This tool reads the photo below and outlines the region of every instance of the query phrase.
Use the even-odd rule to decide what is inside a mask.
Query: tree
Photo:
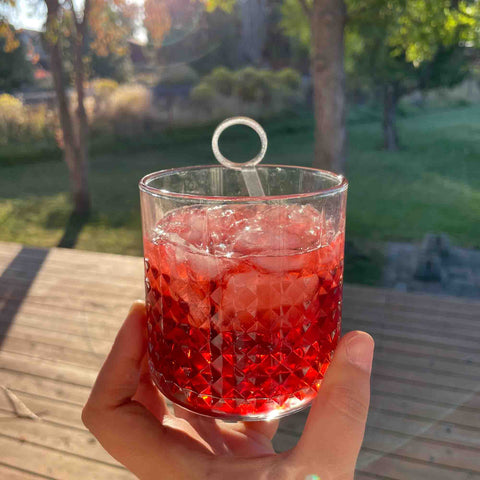
[[[283,18],[281,23],[287,34],[297,38],[305,44],[310,46],[311,56],[311,73],[313,81],[315,122],[315,157],[313,163],[315,167],[338,172],[344,171],[345,165],[345,148],[346,142],[345,119],[346,103],[345,86],[344,51],[344,29],[347,18],[347,10],[344,0],[284,0],[282,7]]]
[[[50,55],[50,66],[52,73],[62,134],[62,144],[64,152],[64,158],[68,168],[75,214],[84,215],[90,211],[90,198],[88,184],[88,122],[85,106],[85,55],[89,46],[99,55],[105,56],[111,53],[121,53],[129,33],[130,24],[121,19],[134,19],[139,8],[125,0],[84,0],[83,5],[77,8],[72,0],[44,0],[47,12],[45,27],[45,39]],[[73,112],[67,92],[68,77],[65,73],[66,59],[64,47],[67,43],[71,49],[72,74],[76,99]],[[0,17],[0,34],[6,41],[5,50],[13,49],[18,46],[14,33],[8,26],[5,18]],[[4,5],[15,6],[15,0],[0,0]],[[88,44],[87,39],[90,34],[93,40]]]
[[[29,84],[33,81],[33,70],[31,61],[28,60],[25,45],[19,42],[13,42],[12,48],[8,48],[8,39],[0,36],[0,91],[10,92],[21,87],[22,85]],[[13,27],[9,26],[14,35],[15,33]]]
[[[442,56],[444,65],[463,54],[462,46],[478,43],[480,10],[479,0],[352,0],[341,1],[309,0],[284,0],[282,23],[286,32],[307,44],[311,44],[312,72],[314,77],[316,126],[316,165],[326,165],[325,159],[330,155],[332,165],[343,166],[343,148],[339,148],[345,137],[343,116],[345,100],[343,78],[344,42],[346,46],[345,62],[348,74],[357,79],[362,79],[372,87],[380,85],[382,90],[384,144],[386,149],[395,150],[398,146],[396,127],[396,106],[401,95],[411,89],[425,84],[425,73],[430,70],[428,63],[439,65]],[[323,60],[328,64],[329,72],[322,75]],[[334,132],[327,139],[323,138],[322,129],[327,134]],[[447,61],[445,57],[450,55],[451,59]],[[332,111],[326,109],[328,104]],[[430,85],[433,78],[430,74]]]
[[[356,4],[358,14],[352,17],[347,27],[347,35],[353,35],[356,47],[346,54],[351,56],[351,74],[368,80],[373,88],[380,85],[383,105],[383,124],[384,148],[391,151],[399,149],[396,121],[397,104],[402,95],[414,89],[432,88],[440,85],[451,86],[461,81],[467,73],[467,45],[478,41],[477,21],[474,16],[477,2],[472,2],[469,8],[464,1],[453,3],[449,0],[420,0],[414,1],[398,0],[386,2],[376,0],[350,2]]]

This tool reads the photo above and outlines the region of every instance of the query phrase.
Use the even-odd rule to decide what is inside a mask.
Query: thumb
[[[313,404],[302,436],[294,452],[313,470],[307,473],[319,475],[323,478],[353,478],[353,473],[358,455],[363,439],[370,398],[370,375],[373,356],[374,342],[371,336],[364,332],[357,331],[344,335],[337,348],[333,360],[322,383],[319,393]]]

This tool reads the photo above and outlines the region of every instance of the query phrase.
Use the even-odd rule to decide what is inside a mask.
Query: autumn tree
[[[99,55],[104,56],[114,53],[120,53],[126,46],[126,41],[131,33],[131,25],[139,11],[138,6],[125,0],[84,0],[80,7],[71,0],[44,0],[47,13],[45,23],[45,38],[50,56],[50,66],[53,78],[62,137],[61,143],[64,151],[64,158],[68,168],[75,214],[86,215],[90,209],[90,198],[88,184],[88,121],[85,106],[85,83],[86,79],[85,58],[89,46]],[[66,55],[62,47],[66,42],[71,49],[72,77],[75,93],[73,102],[67,93],[67,77],[65,73]],[[16,41],[13,31],[9,28],[5,18],[0,17],[0,34],[6,41],[6,48],[14,48]],[[5,5],[13,7],[15,0],[0,0]],[[90,35],[91,41],[86,43]]]

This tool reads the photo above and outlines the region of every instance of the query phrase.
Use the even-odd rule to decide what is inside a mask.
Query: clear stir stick
[[[218,125],[212,137],[212,150],[218,162],[224,166],[233,169],[242,171],[241,172],[250,197],[255,197],[266,196],[256,168],[254,167],[264,158],[268,144],[267,136],[264,130],[258,122],[248,117],[232,117],[225,120]],[[261,151],[252,159],[243,163],[238,163],[228,160],[220,151],[218,143],[220,136],[225,129],[234,125],[244,125],[250,127],[258,134],[261,142]]]

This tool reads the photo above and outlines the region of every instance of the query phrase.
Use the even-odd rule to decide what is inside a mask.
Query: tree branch
[[[310,5],[308,4],[306,0],[298,0],[305,14],[308,18],[310,18],[312,14],[312,9]]]

